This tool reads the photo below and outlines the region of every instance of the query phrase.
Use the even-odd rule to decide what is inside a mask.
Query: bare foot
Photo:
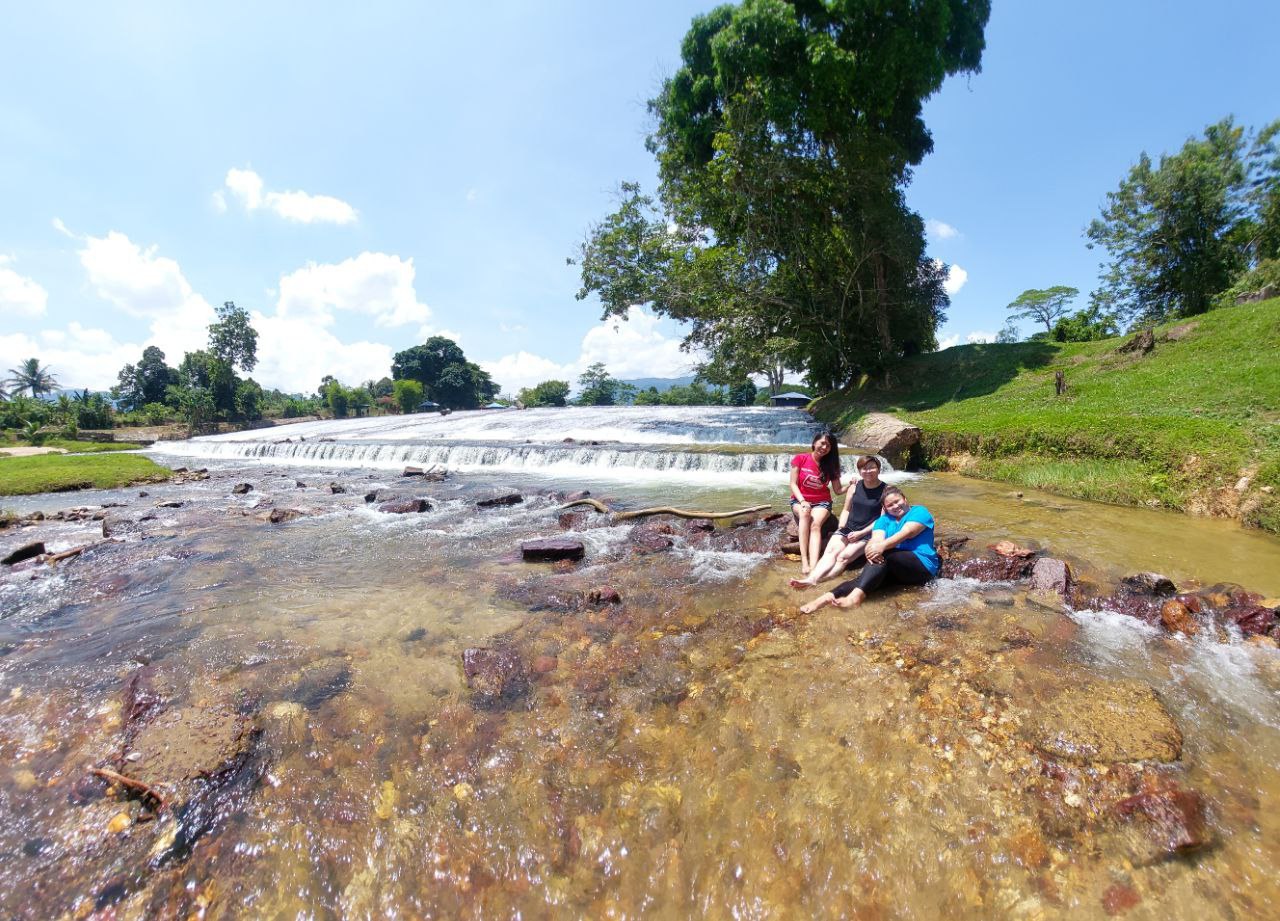
[[[833,599],[829,592],[800,607],[801,614],[810,614],[823,607]]]
[[[800,590],[812,587],[814,583],[806,579],[791,578],[788,582],[789,586],[793,589]]]

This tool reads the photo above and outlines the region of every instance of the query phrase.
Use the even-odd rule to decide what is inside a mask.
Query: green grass
[[[1247,522],[1280,531],[1280,497],[1255,489],[1266,484],[1280,493],[1280,299],[1219,310],[1156,327],[1156,349],[1145,357],[1116,352],[1129,336],[1090,343],[1030,343],[963,346],[903,361],[886,386],[853,386],[815,402],[814,413],[841,430],[871,410],[890,411],[922,427],[925,457],[940,465],[963,455],[966,472],[1066,494],[1127,504],[1156,503],[1175,509],[1205,509],[1213,505],[1213,494],[1230,490],[1243,473],[1254,470],[1252,500],[1238,513]],[[1189,324],[1194,327],[1176,341],[1158,341],[1168,329]],[[1054,371],[1065,371],[1068,390],[1061,398],[1054,395]]]
[[[104,489],[116,488],[139,482],[150,482],[169,479],[171,471],[138,454],[100,454],[83,456],[43,455],[15,458],[0,458],[0,495],[24,495],[89,488]]]
[[[134,450],[138,449],[140,445],[120,442],[94,442],[69,439],[58,437],[49,437],[42,442],[40,447],[50,447],[63,449],[70,453],[95,453]],[[9,447],[30,447],[30,442],[13,435],[0,433],[0,450]]]

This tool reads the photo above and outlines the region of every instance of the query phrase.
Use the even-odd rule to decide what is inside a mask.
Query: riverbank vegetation
[[[1188,321],[1173,321],[1154,327],[1147,352],[1141,335],[1078,343],[1043,341],[965,345],[904,360],[888,383],[868,379],[814,402],[817,417],[841,431],[869,411],[888,411],[922,428],[922,454],[928,465],[1073,496],[1125,504],[1154,504],[1173,509],[1230,517],[1280,532],[1280,348],[1280,298],[1210,311]],[[1064,374],[1066,390],[1055,395],[1056,372]]]
[[[142,482],[158,482],[169,478],[173,474],[170,470],[139,454],[103,453],[94,455],[70,456],[55,454],[13,458],[0,458],[0,495],[24,495],[85,489],[112,489]]]

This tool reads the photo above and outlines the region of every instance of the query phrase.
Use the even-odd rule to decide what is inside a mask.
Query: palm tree
[[[26,359],[17,369],[8,370],[11,377],[9,383],[15,385],[15,392],[30,390],[32,397],[37,397],[42,393],[48,393],[58,386],[57,380],[49,371],[47,366],[41,367],[37,358]]]
[[[9,392],[6,388],[7,380],[0,379],[0,401],[8,401],[10,398]]]

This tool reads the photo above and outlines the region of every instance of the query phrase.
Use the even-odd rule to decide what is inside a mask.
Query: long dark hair
[[[819,466],[824,476],[828,482],[835,482],[839,480],[841,473],[841,467],[839,458],[838,443],[834,435],[830,432],[823,432],[814,437],[811,444],[811,450],[816,447],[817,443],[824,438],[829,441],[830,449],[826,455],[819,459]]]

